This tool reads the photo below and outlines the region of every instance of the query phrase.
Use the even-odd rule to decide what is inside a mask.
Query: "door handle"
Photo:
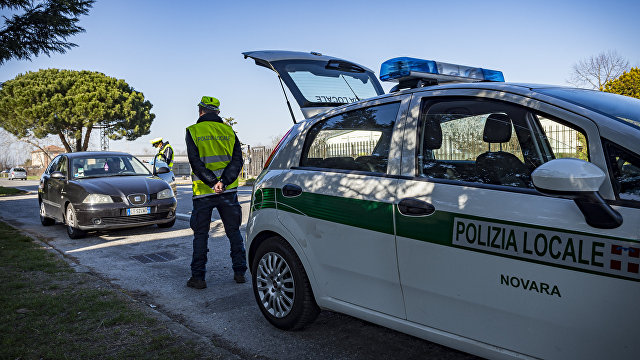
[[[288,197],[295,197],[301,195],[302,192],[302,188],[300,186],[292,184],[287,184],[282,187],[283,196]]]
[[[400,213],[406,216],[425,216],[430,215],[435,212],[435,207],[431,204],[427,202],[413,198],[406,198],[401,200],[398,204],[398,209]]]

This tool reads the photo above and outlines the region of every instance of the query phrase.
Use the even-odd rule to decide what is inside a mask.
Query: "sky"
[[[138,154],[153,151],[148,141],[158,136],[170,142],[178,152],[185,151],[185,128],[197,120],[197,104],[204,94],[220,99],[221,116],[234,118],[238,123],[234,127],[242,143],[253,145],[271,145],[274,138],[284,135],[292,123],[276,74],[242,57],[241,52],[257,50],[273,50],[314,51],[348,60],[369,67],[378,75],[381,63],[391,58],[405,56],[501,70],[508,82],[566,85],[573,65],[578,61],[605,51],[614,50],[633,66],[640,66],[640,21],[636,18],[640,11],[640,1],[486,1],[323,0],[319,1],[230,1],[97,0],[87,16],[82,16],[79,23],[86,31],[68,40],[79,45],[63,54],[43,55],[29,60],[11,60],[0,66],[0,83],[9,80],[22,73],[50,68],[97,71],[124,80],[153,104],[152,112],[156,115],[149,134],[132,141],[111,141],[110,149]],[[290,96],[297,120],[303,116]],[[99,144],[97,131],[92,134],[93,144]],[[383,85],[387,90],[393,85]]]

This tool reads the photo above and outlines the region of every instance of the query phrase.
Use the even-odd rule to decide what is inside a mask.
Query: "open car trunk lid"
[[[337,106],[384,94],[383,90],[373,71],[360,65],[345,60],[316,53],[309,53],[289,51],[266,50],[266,51],[243,52],[244,58],[252,58],[256,64],[275,71],[293,95],[306,119]]]

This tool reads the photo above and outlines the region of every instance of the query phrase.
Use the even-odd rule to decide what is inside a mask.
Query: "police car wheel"
[[[45,226],[49,226],[54,224],[55,222],[55,220],[46,216],[45,207],[43,202],[40,202],[40,220],[42,225]]]
[[[293,249],[285,240],[278,236],[273,236],[263,241],[258,247],[252,263],[252,279],[254,295],[261,311],[267,320],[276,327],[283,330],[295,330],[300,329],[314,321],[320,311],[315,301],[309,280],[301,262]]]
[[[74,239],[78,239],[84,237],[86,234],[86,232],[76,227],[77,218],[75,212],[74,208],[72,204],[68,204],[65,213],[65,223],[67,231],[69,238]]]

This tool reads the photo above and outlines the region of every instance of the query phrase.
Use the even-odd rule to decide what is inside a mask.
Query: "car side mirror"
[[[584,160],[569,158],[552,160],[536,168],[532,174],[532,182],[536,189],[546,195],[570,199],[574,201],[583,214],[587,223],[591,226],[597,228],[610,229],[618,227],[623,223],[623,217],[605,201],[598,192],[600,187],[606,178],[605,173],[597,166]]]
[[[155,174],[163,174],[171,172],[169,171],[171,170],[167,167],[159,167],[158,169],[157,167]]]
[[[62,172],[58,171],[55,171],[50,174],[50,176],[51,178],[61,180],[65,180],[66,178],[64,174]]]

